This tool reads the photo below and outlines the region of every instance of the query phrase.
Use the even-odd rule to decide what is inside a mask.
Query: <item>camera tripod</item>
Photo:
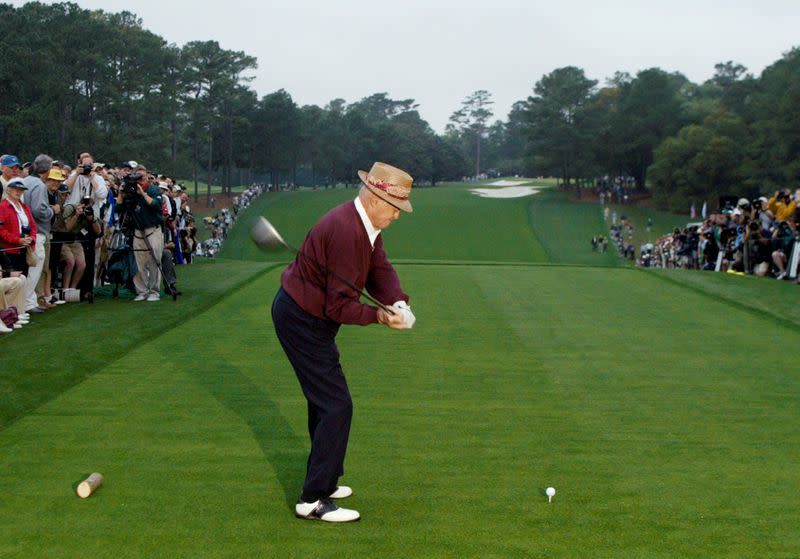
[[[122,209],[120,221],[120,226],[123,231],[131,231],[130,236],[131,240],[130,247],[134,252],[132,239],[136,236],[136,231],[141,231],[143,234],[141,238],[144,242],[147,251],[155,264],[166,287],[168,294],[172,297],[173,301],[177,301],[178,293],[174,288],[165,278],[163,269],[160,261],[156,256],[149,239],[148,235],[144,234],[144,229],[133,207],[127,204]]]

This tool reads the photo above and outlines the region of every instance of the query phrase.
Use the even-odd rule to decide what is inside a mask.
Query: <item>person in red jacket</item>
[[[7,198],[0,202],[0,251],[0,257],[4,262],[0,264],[4,268],[11,270],[20,271],[23,275],[27,275],[28,267],[26,260],[26,252],[35,250],[36,225],[29,207],[22,202],[22,196],[27,188],[22,178],[13,178],[6,184],[6,192]]]
[[[379,323],[394,329],[410,328],[415,320],[408,304],[409,297],[401,289],[399,278],[384,252],[381,232],[400,216],[400,211],[412,212],[409,199],[413,178],[403,171],[383,163],[375,163],[369,173],[359,172],[363,185],[357,198],[332,209],[309,231],[296,258],[282,274],[280,287],[272,305],[272,317],[277,336],[296,374],[308,403],[308,424],[311,446],[303,490],[295,509],[295,515],[300,518],[336,522],[347,522],[360,519],[358,511],[338,507],[330,500],[349,497],[353,492],[349,487],[336,485],[344,472],[343,466],[352,415],[352,401],[340,362],[335,339],[341,324],[365,325]],[[337,275],[366,290],[377,300],[391,308],[391,312],[360,302],[360,293],[337,278]]]

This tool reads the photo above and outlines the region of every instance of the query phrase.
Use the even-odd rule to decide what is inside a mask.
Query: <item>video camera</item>
[[[124,194],[134,195],[138,193],[137,187],[142,177],[142,173],[132,173],[123,177],[123,183],[122,188]]]

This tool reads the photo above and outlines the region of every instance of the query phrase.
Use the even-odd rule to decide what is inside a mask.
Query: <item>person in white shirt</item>
[[[106,201],[108,196],[108,187],[106,182],[102,175],[94,170],[94,157],[88,152],[83,152],[79,154],[76,167],[69,175],[65,182],[66,186],[70,189],[70,195],[65,203],[77,206],[85,196],[91,197],[93,202],[92,206],[95,213],[95,218],[100,218],[100,209]]]

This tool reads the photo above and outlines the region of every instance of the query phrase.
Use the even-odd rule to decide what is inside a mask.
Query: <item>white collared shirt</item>
[[[356,197],[354,203],[369,238],[372,247],[374,248],[375,241],[381,230],[374,227],[368,216],[364,207],[359,197]]]

